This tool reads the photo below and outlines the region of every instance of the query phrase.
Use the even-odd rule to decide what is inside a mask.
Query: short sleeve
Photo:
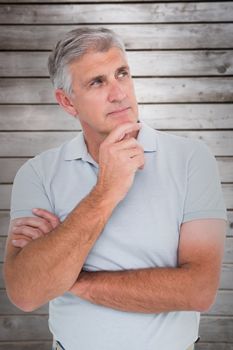
[[[218,218],[227,220],[227,215],[220,180],[217,163],[215,158],[212,154],[207,146],[202,141],[198,141],[191,157],[190,156],[187,177],[187,183],[182,222],[190,221],[194,219],[209,218]]]
[[[11,219],[27,216],[34,216],[32,212],[32,208],[42,208],[47,210],[53,212],[52,206],[46,193],[44,188],[42,179],[29,160],[19,169],[15,177],[12,190],[11,199],[11,211],[10,213]]]

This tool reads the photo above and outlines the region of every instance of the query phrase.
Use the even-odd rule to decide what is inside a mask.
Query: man
[[[13,303],[24,311],[31,311],[50,301],[49,327],[55,339],[54,347],[69,350],[130,350],[180,350],[193,349],[193,345],[198,336],[199,312],[209,309],[213,302],[218,288],[226,225],[226,213],[215,159],[203,142],[175,136],[154,130],[139,120],[137,104],[130,72],[122,42],[116,34],[106,29],[81,28],[70,32],[58,43],[49,59],[49,69],[57,100],[64,109],[80,121],[83,132],[73,139],[28,161],[17,173],[12,192],[11,218],[4,270],[7,292]]]

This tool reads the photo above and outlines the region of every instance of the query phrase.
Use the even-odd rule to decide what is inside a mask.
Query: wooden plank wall
[[[80,127],[56,105],[46,67],[48,53],[62,33],[81,25],[101,25],[113,29],[122,36],[126,44],[129,60],[135,80],[136,91],[140,107],[141,118],[154,128],[179,135],[202,139],[209,145],[218,162],[223,190],[228,210],[229,225],[220,287],[215,304],[209,312],[202,315],[200,331],[201,341],[196,348],[200,350],[233,350],[233,344],[233,131],[233,1],[144,1],[104,0],[100,1],[52,0],[12,0],[0,1],[0,133],[1,140],[0,155],[0,265],[2,269],[3,254],[9,217],[10,193],[13,179],[17,170],[27,159],[44,150],[73,137]],[[47,325],[47,305],[32,313],[23,313],[12,305],[6,297],[2,275],[0,275],[0,349],[9,350],[31,349],[46,350],[51,348],[51,338]]]

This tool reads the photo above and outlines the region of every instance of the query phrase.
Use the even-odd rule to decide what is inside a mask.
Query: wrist
[[[96,199],[98,203],[104,207],[105,206],[109,206],[111,209],[111,207],[114,209],[116,207],[120,200],[119,196],[117,196],[117,194],[112,191],[104,189],[101,185],[97,183],[93,188],[92,192]]]

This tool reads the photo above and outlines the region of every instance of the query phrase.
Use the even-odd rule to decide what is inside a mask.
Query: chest
[[[182,211],[184,196],[184,189],[180,180],[180,176],[170,164],[162,164],[154,157],[149,156],[146,160],[145,168],[136,172],[133,185],[125,197],[114,210],[105,227],[89,254],[86,260],[84,268],[88,270],[114,270],[145,267],[152,266],[175,266],[177,261],[177,253],[179,238],[179,231],[182,215]],[[73,167],[67,168],[66,177],[62,182],[58,173],[51,187],[51,194],[56,213],[63,221],[72,210],[90,191],[96,183],[99,170],[89,163],[86,163],[81,165],[76,163]]]

